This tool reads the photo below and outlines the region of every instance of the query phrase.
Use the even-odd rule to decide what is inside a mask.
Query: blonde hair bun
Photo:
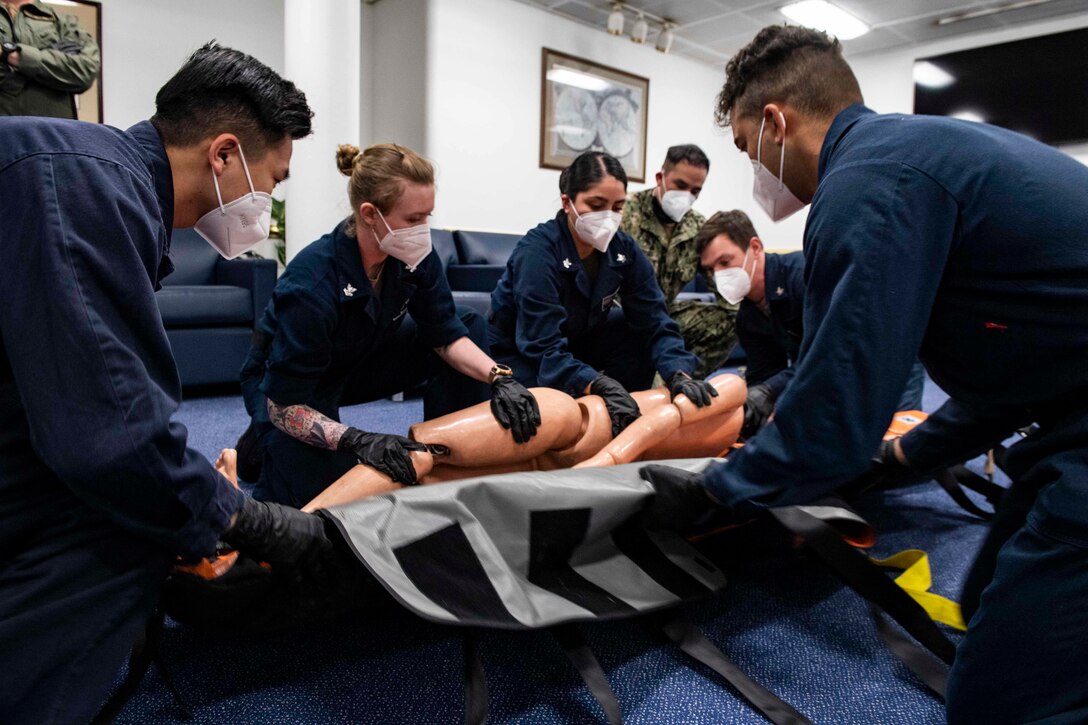
[[[340,144],[337,149],[336,158],[337,167],[341,174],[351,177],[354,167],[355,161],[359,156],[360,150],[357,146],[350,144]]]

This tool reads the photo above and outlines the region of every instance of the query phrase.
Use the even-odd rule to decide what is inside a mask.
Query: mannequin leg
[[[668,405],[669,394],[665,387],[633,394],[643,415],[602,448],[596,455],[574,466],[579,468],[615,465],[638,460],[656,446],[662,445],[674,436],[680,441],[687,443],[688,426],[694,426],[732,413],[742,406],[746,395],[746,386],[738,376],[723,374],[709,380],[719,394],[709,405],[699,408],[682,395]],[[728,433],[719,441],[713,440],[714,432],[719,426],[708,423],[706,427],[693,428],[693,435],[712,438],[702,446],[691,446],[702,455],[716,455],[736,440],[726,441]]]
[[[301,510],[305,512],[312,512],[320,508],[328,508],[348,503],[365,498],[397,490],[406,486],[394,482],[390,476],[372,467],[360,464],[354,467],[312,499]],[[418,477],[421,479],[428,474],[433,466],[434,458],[429,451],[411,451],[410,456]]]
[[[531,388],[541,411],[541,423],[536,435],[523,445],[515,443],[511,433],[501,427],[492,414],[489,403],[481,403],[445,416],[413,425],[408,436],[433,448],[442,447],[443,453],[436,453],[436,464],[464,468],[485,468],[502,467],[508,471],[510,466],[532,460],[546,451],[569,446],[578,436],[582,426],[582,414],[575,400],[563,392],[548,388]]]

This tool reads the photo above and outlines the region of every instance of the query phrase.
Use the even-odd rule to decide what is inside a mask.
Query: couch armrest
[[[250,290],[253,304],[253,320],[256,324],[272,296],[277,277],[277,264],[274,260],[262,259],[242,259],[228,260],[220,259],[216,266],[216,283],[246,288]]]

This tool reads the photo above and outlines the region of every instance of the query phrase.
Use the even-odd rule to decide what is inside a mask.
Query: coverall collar
[[[135,139],[144,153],[145,158],[153,175],[162,219],[167,231],[167,253],[169,248],[169,241],[172,235],[174,212],[174,197],[172,172],[164,145],[155,127],[148,121],[142,121],[128,129],[127,133]]]
[[[835,151],[839,142],[856,122],[865,116],[874,115],[877,113],[860,102],[849,106],[840,112],[836,117],[829,128],[822,146],[818,166],[818,183],[823,179],[832,155]]]

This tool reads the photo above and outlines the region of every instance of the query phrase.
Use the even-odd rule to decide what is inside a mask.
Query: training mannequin
[[[601,467],[643,460],[724,455],[738,438],[746,390],[743,380],[734,375],[722,374],[709,381],[719,393],[708,406],[698,408],[683,395],[670,402],[670,392],[664,387],[632,393],[642,414],[614,439],[611,434],[611,422],[603,400],[592,394],[576,399],[554,389],[532,388],[540,407],[542,421],[535,437],[526,444],[515,444],[509,432],[498,425],[485,403],[412,426],[408,437],[429,447],[427,451],[412,451],[412,459],[420,481],[425,484],[499,473],[579,467]],[[334,506],[403,488],[384,473],[360,463],[304,506],[304,512]]]

